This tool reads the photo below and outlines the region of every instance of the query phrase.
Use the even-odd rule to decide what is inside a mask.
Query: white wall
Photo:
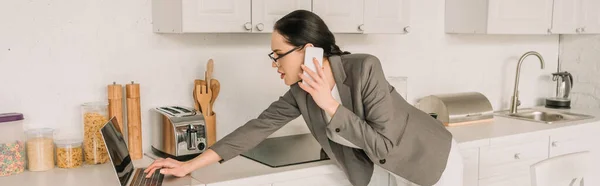
[[[191,92],[193,79],[200,78],[208,58],[215,59],[215,77],[221,81],[222,89],[216,104],[219,139],[250,119],[255,117],[287,89],[279,79],[268,58],[270,39],[268,34],[214,34],[162,35],[151,33],[151,0],[130,0],[126,1],[108,0],[2,0],[0,4],[0,63],[0,112],[21,112],[25,114],[27,127],[54,127],[63,131],[82,127],[80,105],[85,102],[106,100],[106,86],[114,81],[123,84],[132,81],[140,83],[144,138],[144,147],[149,148],[150,108],[167,105],[181,105],[192,106]],[[550,73],[555,72],[558,56],[558,36],[491,36],[447,35],[443,33],[444,0],[413,0],[412,5],[412,32],[407,35],[338,35],[337,39],[342,49],[357,53],[370,53],[376,55],[382,60],[387,76],[408,76],[408,100],[413,104],[418,98],[433,94],[472,91],[480,91],[488,97],[496,110],[507,109],[512,92],[517,61],[520,55],[531,50],[539,51],[546,59],[546,70],[541,70],[534,56],[523,63],[520,86],[520,95],[524,107],[540,104],[544,97],[552,95],[553,85],[550,81]],[[284,130],[289,131],[306,131],[300,120]]]
[[[560,54],[561,68],[562,70],[572,73],[574,80],[574,84],[572,92],[572,107],[579,108],[600,108],[600,35],[563,35],[560,44],[561,50]]]

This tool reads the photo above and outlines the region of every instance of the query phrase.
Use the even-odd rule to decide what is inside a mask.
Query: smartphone
[[[313,61],[313,58],[316,58],[318,60],[319,66],[321,66],[322,68],[323,62],[323,49],[319,47],[308,47],[305,49],[304,64],[304,65],[313,71],[313,72],[318,73],[316,70],[316,67]],[[307,72],[303,72],[303,74],[312,80],[314,80]]]

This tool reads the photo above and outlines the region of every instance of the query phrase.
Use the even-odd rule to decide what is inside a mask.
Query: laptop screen
[[[117,129],[114,125],[117,125],[117,121],[115,117],[113,117],[102,127],[101,132],[111,160],[118,178],[122,186],[126,186],[128,180],[134,171],[134,167],[131,161],[127,146],[122,134]]]

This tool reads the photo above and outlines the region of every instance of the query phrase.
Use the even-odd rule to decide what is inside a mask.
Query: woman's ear
[[[302,48],[303,52],[307,47],[314,47],[314,45],[312,43],[309,43],[305,44],[306,45]]]

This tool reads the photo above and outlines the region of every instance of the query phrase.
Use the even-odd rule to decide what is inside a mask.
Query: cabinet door
[[[410,0],[366,0],[364,6],[364,24],[363,28],[365,33],[405,33],[405,28],[407,32],[409,28],[406,28],[409,24],[410,18],[409,10],[410,10],[409,4]]]
[[[548,136],[534,136],[532,137],[524,137],[521,139],[516,138],[512,141],[489,146],[480,147],[480,154],[479,177],[480,179],[479,186],[502,185],[530,185],[530,166],[535,163],[548,158]],[[515,143],[514,141],[520,141],[519,143]]]
[[[295,10],[301,9],[311,11],[312,7],[312,0],[252,0],[252,14],[253,32],[262,33],[271,33],[273,30],[274,23],[282,17],[291,12]]]
[[[463,174],[463,178],[464,186],[478,186],[479,174],[479,150],[478,148],[475,148],[471,149],[461,149],[461,153],[463,157],[464,170]]]
[[[352,186],[352,185],[346,177],[344,173],[342,172],[337,172],[339,173],[335,173],[317,176],[286,181],[273,183],[272,186]]]
[[[183,32],[206,32],[215,33],[219,32],[223,33],[232,32],[251,32],[251,1],[247,0],[182,0],[182,16]]]
[[[554,0],[554,9],[552,23],[552,27],[551,32],[554,34],[574,34],[578,33],[578,29],[580,26],[580,19],[581,11],[580,13],[581,4],[581,0]]]
[[[553,0],[489,0],[488,32],[492,34],[547,34],[551,26],[552,22]]]
[[[598,0],[582,0],[582,33],[595,34],[599,34],[600,32],[600,1]]]
[[[583,128],[585,127],[578,128],[572,127],[575,128],[570,130],[564,129],[562,130],[563,132],[552,135],[550,139],[550,147],[549,156],[552,157],[571,153],[584,151],[588,151],[592,152],[592,162],[590,162],[592,168],[591,175],[600,175],[600,136],[597,135],[596,131],[600,131],[600,127],[590,128]],[[586,179],[586,185],[600,185],[600,180],[597,176],[593,176]]]
[[[335,33],[363,33],[359,28],[363,24],[364,20],[364,0],[314,0],[313,3],[313,12],[320,16],[324,21],[327,25],[330,30]]]

